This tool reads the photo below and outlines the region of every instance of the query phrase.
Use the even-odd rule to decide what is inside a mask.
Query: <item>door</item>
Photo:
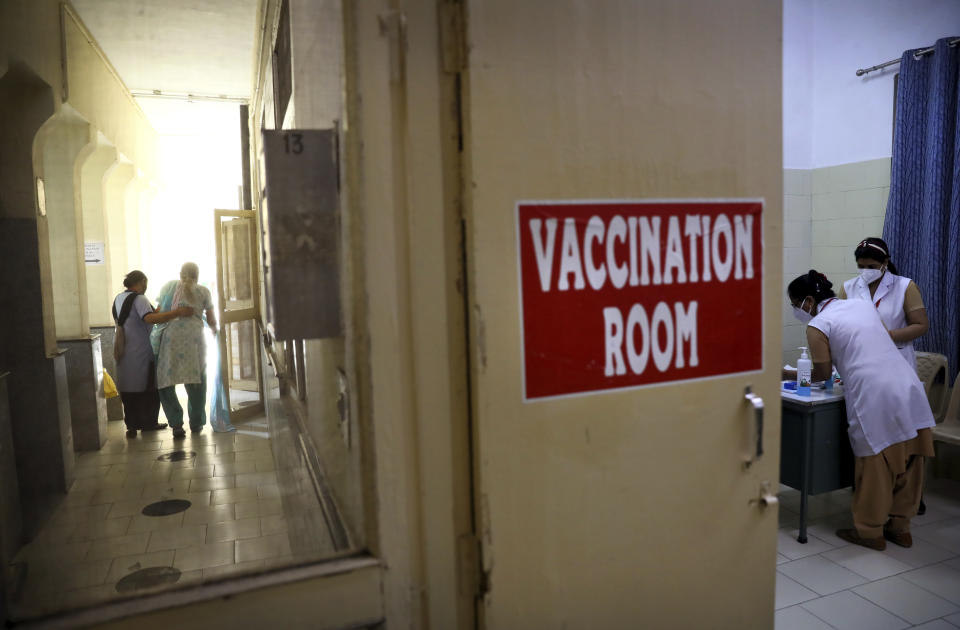
[[[778,486],[780,321],[784,298],[781,284],[781,5],[764,0],[722,2],[468,2],[466,40],[470,43],[463,98],[476,502],[487,591],[480,607],[483,628],[772,628],[774,607],[777,509],[757,500]],[[653,328],[661,351],[657,356],[624,350],[625,329],[639,336],[641,317],[631,319],[625,310],[608,318],[591,287],[617,281],[646,311],[647,330]],[[691,264],[686,225],[675,236],[671,215],[710,217],[713,273],[707,283],[702,258]],[[699,343],[696,365],[707,370],[683,375],[694,362],[688,344],[682,365],[665,352],[668,315],[682,314],[688,328],[676,327],[677,343]],[[530,293],[556,282],[559,273],[567,283],[553,309],[523,310]],[[715,317],[702,308],[691,320],[688,302],[683,314],[673,310],[673,297],[711,293]],[[758,238],[749,279],[738,233]],[[758,410],[752,401],[766,401],[762,457],[755,451]],[[662,370],[658,377],[616,382],[622,369]],[[579,344],[597,344],[591,361],[568,349]],[[612,261],[625,261],[600,271],[609,256],[602,239],[615,239]],[[762,202],[751,219],[735,205]],[[671,255],[654,260],[644,247],[663,247]],[[591,317],[592,336],[581,336],[582,318]],[[688,267],[682,281],[679,267],[699,263],[699,281]],[[578,217],[568,240],[563,216]],[[537,361],[554,361],[546,378]],[[718,218],[725,203],[734,203],[725,220]],[[756,354],[744,365],[738,348]],[[623,232],[612,216],[625,215]],[[732,246],[738,263],[730,270]]]
[[[215,210],[215,234],[217,246],[217,287],[220,329],[219,340],[221,361],[220,370],[231,412],[231,420],[242,420],[263,412],[263,404],[258,322],[259,316],[256,234],[256,212],[242,210]]]

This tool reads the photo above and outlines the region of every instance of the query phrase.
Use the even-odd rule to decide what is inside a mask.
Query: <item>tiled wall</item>
[[[794,318],[792,310],[786,298],[786,288],[791,280],[811,268],[812,252],[812,170],[784,169],[784,236],[783,263],[784,275],[781,294],[783,302],[783,334],[782,339],[783,363],[796,364],[796,359],[799,355],[798,346],[805,345],[805,327]]]
[[[866,236],[881,236],[890,184],[890,158],[885,158],[810,170],[784,169],[784,270],[783,361],[794,365],[799,353],[797,346],[805,345],[805,327],[795,320],[785,296],[785,288],[793,278],[813,268],[827,275],[837,291],[844,281],[856,275],[856,264],[852,254],[856,244]]]

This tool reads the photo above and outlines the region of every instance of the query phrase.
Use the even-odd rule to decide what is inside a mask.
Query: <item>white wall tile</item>
[[[891,158],[882,158],[878,159],[859,163],[865,166],[864,167],[862,183],[864,187],[884,187],[890,185],[891,177]]]
[[[812,199],[811,216],[812,220],[825,220],[829,219],[840,218],[844,216],[845,198],[843,192],[830,192],[811,195]]]
[[[785,195],[809,195],[811,191],[811,170],[805,169],[784,169],[784,175],[783,186]]]
[[[875,217],[884,215],[885,201],[883,197],[883,188],[869,188],[867,189],[852,190],[844,193],[845,197],[844,207],[846,216],[853,218]]]
[[[811,219],[812,205],[812,200],[811,195],[785,195],[784,200],[784,217],[785,221],[805,221],[809,223]]]
[[[811,246],[821,247],[829,245],[831,225],[832,221],[828,220],[815,220],[811,222],[811,237],[812,241]]]
[[[784,247],[800,247],[807,248],[811,247],[811,221],[788,221],[784,222]]]
[[[882,237],[885,216],[881,214],[874,217],[867,217],[863,219],[863,239],[869,236]]]
[[[811,248],[807,247],[798,247],[794,248],[784,248],[783,252],[784,272],[787,277],[794,277],[809,270],[811,259]]]
[[[843,269],[842,254],[843,249],[838,247],[827,247],[814,245],[811,252],[811,264],[813,268],[824,273],[831,271],[839,271]]]
[[[859,218],[845,218],[830,221],[828,241],[823,245],[830,245],[849,248],[855,246],[863,237],[863,221]]]

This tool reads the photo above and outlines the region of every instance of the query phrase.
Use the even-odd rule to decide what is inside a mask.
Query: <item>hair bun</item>
[[[823,273],[821,273],[814,269],[810,269],[807,275],[807,280],[817,293],[824,289],[828,290],[832,288],[833,284],[827,278]]]
[[[824,288],[828,289],[832,288],[833,284],[827,278],[824,274],[818,273],[820,283],[821,283]]]

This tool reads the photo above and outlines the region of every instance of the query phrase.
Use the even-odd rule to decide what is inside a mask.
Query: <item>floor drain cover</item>
[[[138,570],[124,577],[118,581],[115,588],[118,593],[122,593],[151,588],[164,585],[176,583],[181,578],[181,573],[177,568],[165,566],[163,567],[150,567]]]
[[[171,462],[182,461],[196,457],[196,453],[191,451],[190,452],[179,450],[177,451],[173,451],[160,456],[156,459],[159,461]]]
[[[166,516],[178,513],[186,510],[192,506],[190,500],[174,499],[170,499],[153,503],[146,506],[142,509],[142,514],[148,516]]]

